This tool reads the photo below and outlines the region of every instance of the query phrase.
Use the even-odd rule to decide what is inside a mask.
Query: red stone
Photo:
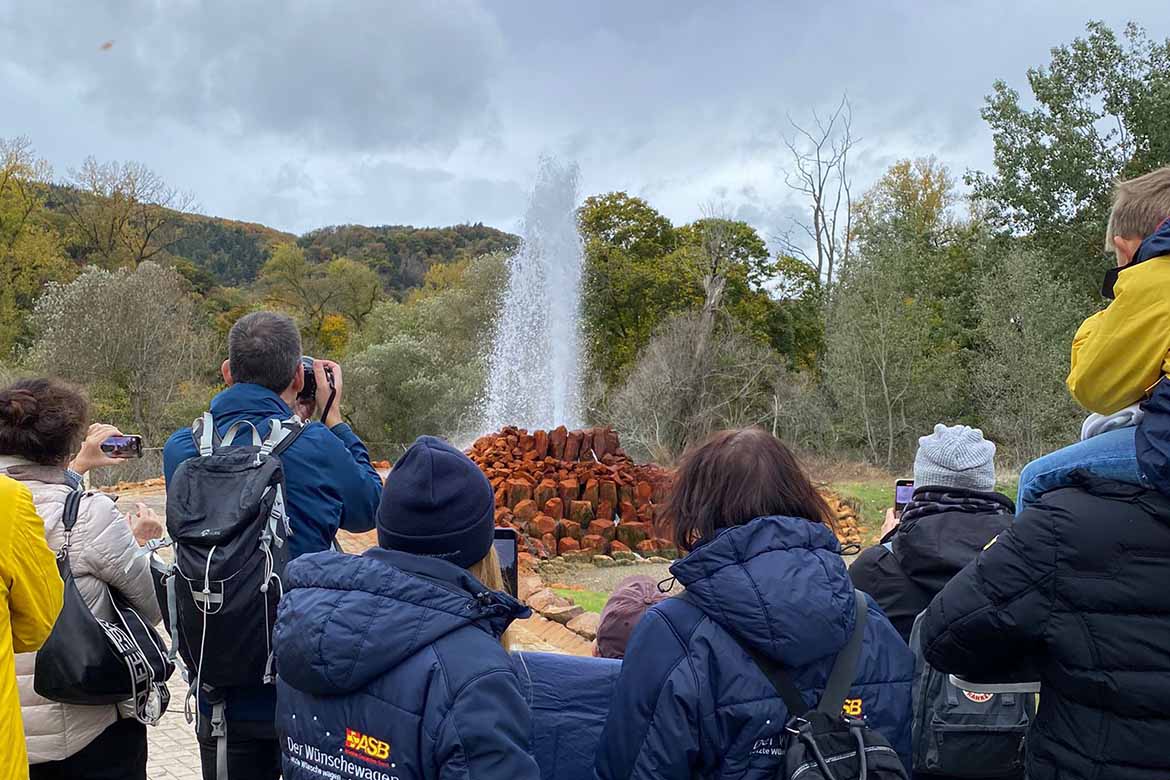
[[[559,540],[557,549],[560,555],[569,552],[574,552],[580,550],[580,544],[578,540],[571,537],[563,537]]]
[[[557,495],[558,486],[556,482],[548,479],[544,479],[538,484],[534,490],[534,499],[539,507],[544,507],[549,500]]]
[[[518,478],[513,478],[506,481],[507,500],[506,504],[509,508],[513,508],[521,501],[532,498],[532,488],[525,480]]]
[[[606,521],[612,523],[614,511],[613,504],[606,500],[601,500],[598,505],[595,516],[598,520]]]
[[[563,460],[568,433],[567,429],[562,425],[552,431],[549,436],[549,452],[551,456],[557,460]]]
[[[593,506],[587,501],[573,501],[570,505],[569,518],[587,527],[594,519]]]
[[[649,482],[641,481],[637,483],[635,490],[635,504],[640,507],[650,502],[653,492],[653,487]]]
[[[624,484],[620,484],[617,489],[618,491],[618,501],[617,505],[620,506],[625,502],[629,502],[632,504],[634,501],[634,488],[630,485]]]
[[[563,502],[567,505],[571,502],[577,500],[579,496],[580,490],[579,482],[574,478],[568,478],[562,480],[559,485],[559,496]]]
[[[578,460],[581,446],[582,436],[581,431],[573,431],[568,434],[566,443],[562,459],[565,461],[572,462]]]
[[[546,549],[552,554],[557,550],[557,541],[556,536],[552,533],[544,533],[540,540]]]
[[[595,479],[590,479],[586,482],[580,499],[590,503],[595,511],[599,502],[599,482]]]
[[[516,504],[513,510],[515,517],[522,522],[530,522],[539,512],[539,508],[534,500],[526,499]]]
[[[581,524],[571,520],[564,520],[557,524],[556,534],[558,538],[563,538],[567,536],[572,538],[579,539],[583,536]]]
[[[622,522],[616,529],[615,535],[616,539],[631,549],[636,548],[638,543],[650,537],[649,528],[646,523],[634,522]]]
[[[547,457],[549,448],[549,437],[547,431],[539,430],[533,434],[533,450],[536,454],[536,458],[542,460]]]
[[[619,541],[615,540],[610,545],[611,554],[618,552],[631,552],[630,548],[623,543]]]
[[[557,526],[557,520],[545,515],[537,515],[531,523],[532,535],[542,537],[554,534]]]
[[[626,522],[636,520],[637,516],[637,510],[631,502],[627,501],[623,501],[619,508],[619,515],[622,521]]]
[[[544,513],[556,520],[560,520],[564,518],[564,503],[560,497],[553,497],[544,504],[543,509]]]
[[[581,549],[590,551],[596,554],[601,553],[604,549],[606,540],[600,535],[591,534],[583,536],[581,540]]]
[[[636,545],[636,550],[643,555],[651,555],[659,551],[659,545],[657,541],[652,539],[647,539],[640,542]]]
[[[594,439],[593,429],[581,431],[581,440],[579,450],[579,459],[583,462],[594,462],[593,437]]]
[[[611,480],[601,480],[599,486],[599,502],[604,502],[608,501],[611,507],[615,507],[618,505],[617,490],[617,486],[615,482]]]

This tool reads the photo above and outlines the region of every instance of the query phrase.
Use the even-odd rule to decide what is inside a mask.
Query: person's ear
[[[294,396],[299,395],[304,386],[305,380],[303,367],[299,359],[289,388]]]
[[[1118,265],[1122,266],[1130,264],[1141,245],[1142,240],[1138,238],[1130,238],[1114,235],[1112,241],[1115,248],[1118,259]]]
[[[226,385],[229,386],[233,385],[233,380],[231,375],[230,362],[227,358],[221,363],[221,374]]]

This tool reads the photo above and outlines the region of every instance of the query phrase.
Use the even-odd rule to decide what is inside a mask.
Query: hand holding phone
[[[143,453],[142,442],[142,437],[137,435],[127,435],[117,434],[108,437],[100,443],[100,450],[112,459],[122,459],[141,458]]]
[[[895,503],[894,510],[896,515],[900,516],[906,505],[912,501],[914,490],[914,481],[911,479],[898,479],[895,484]]]
[[[122,464],[128,457],[142,457],[141,437],[124,437],[116,426],[102,423],[94,423],[89,428],[79,452],[70,464],[70,468],[79,474],[84,474],[94,468]],[[137,439],[136,454],[124,454],[128,451],[123,447],[123,454],[116,455],[108,448],[107,441],[114,437]]]

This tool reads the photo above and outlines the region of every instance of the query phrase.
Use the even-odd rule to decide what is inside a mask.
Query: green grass
[[[866,544],[876,544],[883,523],[886,509],[893,507],[894,483],[892,479],[831,482],[829,488],[844,498],[852,499],[859,503],[863,537]],[[1018,486],[1018,477],[1013,476],[1000,482],[997,486],[997,491],[1006,495],[1014,500]]]
[[[576,590],[555,588],[554,592],[563,597],[570,599],[577,605],[590,612],[601,613],[608,599],[608,594],[600,592],[587,590]]]

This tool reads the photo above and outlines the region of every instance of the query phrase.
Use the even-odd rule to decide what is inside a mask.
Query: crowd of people
[[[994,444],[975,428],[941,424],[918,441],[912,500],[888,516],[880,541],[847,566],[834,533],[835,517],[794,455],[773,435],[753,428],[716,433],[682,458],[662,520],[683,555],[666,582],[623,581],[603,613],[594,655],[578,662],[618,669],[585,771],[599,779],[819,777],[893,777],[1153,780],[1170,776],[1170,601],[1170,263],[1170,172],[1169,167],[1118,185],[1106,243],[1118,260],[1102,291],[1113,303],[1085,322],[1074,339],[1068,389],[1091,412],[1078,443],[1024,468],[1016,501],[997,491]],[[336,362],[304,360],[296,324],[280,313],[258,312],[243,316],[230,331],[221,391],[203,419],[169,438],[162,454],[169,496],[166,523],[143,505],[124,515],[114,499],[80,485],[88,470],[117,463],[100,445],[118,430],[91,422],[87,400],[79,390],[52,378],[21,379],[0,391],[0,778],[146,778],[147,725],[167,703],[99,698],[82,674],[77,696],[48,698],[40,679],[49,659],[37,655],[78,597],[102,626],[116,624],[125,608],[168,633],[191,686],[184,706],[193,722],[205,780],[355,778],[548,778],[571,774],[540,763],[533,747],[532,673],[510,653],[510,624],[531,614],[505,587],[493,541],[496,502],[488,478],[462,452],[439,438],[422,437],[398,460],[384,484],[342,413],[343,371]],[[360,556],[334,550],[337,530],[376,531],[377,545]],[[155,551],[174,542],[174,565],[159,568]],[[846,752],[826,757],[835,729],[845,738]]]

